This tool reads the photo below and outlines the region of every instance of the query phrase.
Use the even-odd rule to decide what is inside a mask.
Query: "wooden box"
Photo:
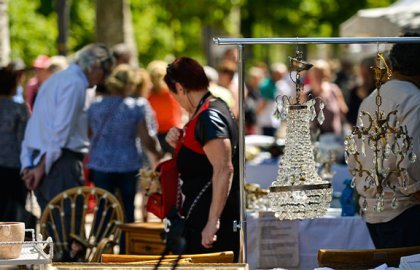
[[[125,254],[151,255],[159,255],[164,251],[165,245],[161,238],[161,234],[164,230],[164,227],[162,223],[152,222],[146,223],[133,223],[123,224],[119,225],[119,226],[125,234],[126,243],[125,244]]]

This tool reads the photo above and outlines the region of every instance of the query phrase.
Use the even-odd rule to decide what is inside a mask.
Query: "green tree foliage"
[[[164,59],[169,56],[188,55],[203,61],[205,57],[205,45],[212,41],[203,39],[204,30],[210,29],[213,36],[239,36],[238,25],[232,16],[234,9],[240,9],[240,32],[242,37],[266,37],[275,36],[279,37],[308,36],[338,36],[339,25],[354,14],[360,9],[366,8],[388,6],[396,0],[289,0],[285,1],[275,0],[198,0],[194,1],[176,0],[130,0],[136,39],[141,63],[146,64],[154,59]],[[56,54],[57,25],[55,8],[53,0],[11,0],[9,5],[12,57],[22,57],[28,64],[39,54]],[[69,40],[68,45],[70,53],[95,40],[94,28],[95,24],[95,1],[89,0],[71,0]],[[268,57],[267,50],[256,46],[256,50],[261,52],[253,54],[256,58],[263,60]]]
[[[29,66],[39,54],[53,55],[57,54],[57,50],[56,46],[58,33],[57,26],[57,17],[53,0],[14,0],[9,2],[10,35],[11,41],[12,59],[17,57],[22,58]],[[95,16],[94,3],[90,0],[73,0],[70,12],[70,30],[68,46],[70,51],[74,51],[95,40],[94,31]]]
[[[388,6],[397,0],[381,0],[377,1],[369,0],[354,0],[350,1],[344,0],[290,0],[286,1],[268,0],[263,2],[251,0],[245,0],[241,10],[242,26],[242,33],[246,36],[262,37],[267,35],[266,30],[277,36],[314,36],[322,36],[326,37],[331,36],[338,36],[340,24],[355,14],[358,10],[366,8]]]
[[[86,45],[95,41],[95,1],[89,0],[72,0],[70,7],[70,23],[68,47],[70,52],[74,52]]]
[[[55,46],[57,33],[56,20],[56,14],[52,12],[44,16],[39,9],[39,1],[15,0],[9,2],[9,16],[11,47],[12,52],[11,59],[18,57],[23,59],[28,65],[40,54],[47,54],[49,55],[56,54],[56,48]]]
[[[225,0],[206,0],[196,1],[174,0],[169,1],[165,0],[132,0],[131,4],[135,31],[139,52],[141,62],[146,63],[154,59],[163,59],[169,55],[174,55],[187,54],[192,57],[203,59],[204,53],[203,47],[202,32],[204,27],[208,26],[225,31],[229,31],[229,21],[225,19],[229,17],[232,7],[239,4],[239,1]]]
[[[388,6],[397,0],[354,0],[350,1],[346,0],[290,0],[286,1],[268,0],[263,2],[252,0],[244,0],[241,10],[241,32],[244,37],[330,37],[339,36],[339,30],[340,24],[355,14],[360,9]],[[266,62],[273,57],[273,53],[279,53],[271,46],[255,46],[252,53],[255,59],[263,60]],[[285,53],[289,55],[294,48],[289,47],[289,52]]]

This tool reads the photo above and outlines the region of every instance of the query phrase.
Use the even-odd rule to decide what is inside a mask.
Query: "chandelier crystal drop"
[[[286,96],[281,96],[281,101],[277,101],[277,111],[275,114],[280,116],[281,120],[287,120],[287,131],[285,143],[285,153],[278,171],[277,179],[271,184],[268,195],[271,205],[271,209],[279,219],[287,219],[292,220],[296,219],[315,218],[325,215],[332,198],[332,193],[331,182],[320,177],[317,173],[310,133],[310,122],[316,118],[321,124],[325,118],[322,112],[324,105],[321,100],[319,103],[320,112],[317,118],[315,107],[316,103],[316,99],[311,99],[306,102],[300,102],[300,96],[303,86],[300,76],[300,72],[311,68],[312,64],[302,61],[302,52],[297,51],[295,58],[289,57],[290,63],[290,70],[296,72],[296,76],[293,80],[296,86],[296,99],[292,99]]]
[[[408,175],[406,163],[411,164],[415,163],[417,158],[413,150],[412,138],[408,135],[407,126],[401,126],[397,118],[397,110],[393,110],[386,115],[381,109],[382,101],[382,97],[380,93],[381,86],[383,82],[390,79],[391,73],[382,54],[378,52],[377,54],[375,67],[371,67],[375,73],[376,87],[377,89],[376,102],[377,107],[374,116],[365,111],[361,111],[358,118],[358,125],[353,128],[352,132],[345,140],[345,161],[347,162],[350,157],[354,159],[355,165],[351,172],[353,176],[352,187],[355,187],[355,180],[357,176],[363,179],[365,184],[364,188],[367,190],[371,188],[375,189],[376,195],[376,200],[375,205],[368,205],[365,198],[362,205],[362,211],[367,211],[370,206],[376,211],[381,213],[384,209],[384,188],[389,187],[393,193],[390,207],[394,209],[398,207],[398,202],[396,196],[397,187],[390,184],[389,180],[391,175],[398,177],[400,181],[402,190],[407,189]],[[370,150],[373,155],[371,160],[366,160],[366,152]],[[356,138],[360,143],[356,144]]]

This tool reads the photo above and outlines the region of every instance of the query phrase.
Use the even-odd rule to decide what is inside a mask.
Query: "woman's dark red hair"
[[[192,90],[196,90],[207,89],[209,85],[209,81],[206,75],[202,66],[198,62],[193,59],[186,57],[180,57],[176,59],[175,58],[174,62],[168,65],[166,74],[164,80],[172,92],[176,93],[176,89],[175,84],[177,82],[183,86],[187,91]]]

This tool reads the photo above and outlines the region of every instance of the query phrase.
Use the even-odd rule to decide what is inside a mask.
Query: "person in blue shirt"
[[[121,64],[115,68],[104,84],[110,94],[99,96],[89,108],[88,115],[89,127],[92,133],[88,166],[93,175],[93,181],[96,186],[107,190],[115,194],[118,190],[120,191],[126,218],[125,222],[134,222],[134,200],[137,189],[137,176],[139,169],[143,167],[144,158],[139,153],[137,146],[142,145],[151,158],[150,164],[153,168],[161,157],[160,147],[155,130],[151,130],[147,119],[149,106],[146,99],[138,99],[130,97],[135,90],[138,79],[138,75],[133,68],[126,64]],[[135,143],[138,136],[142,144]]]
[[[32,115],[28,122],[24,137],[20,158],[22,166],[22,177],[27,188],[34,191],[42,212],[49,201],[64,190],[83,184],[82,163],[84,155],[88,150],[89,141],[87,134],[87,110],[89,103],[86,98],[87,89],[103,82],[110,72],[114,64],[114,59],[109,49],[104,44],[90,44],[76,53],[75,60],[66,70],[55,73],[42,84],[35,102]]]

